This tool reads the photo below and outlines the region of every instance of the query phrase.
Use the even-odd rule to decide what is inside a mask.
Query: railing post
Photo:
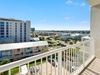
[[[62,53],[61,50],[58,54],[58,75],[62,75]]]
[[[83,42],[83,65],[86,66],[84,65],[85,59],[85,47]]]
[[[19,64],[19,75],[20,75],[21,69],[20,71],[21,66]]]
[[[8,71],[9,75],[11,75],[11,70]]]
[[[30,71],[29,67],[29,63],[27,63],[28,67],[28,75],[30,74],[29,71]]]

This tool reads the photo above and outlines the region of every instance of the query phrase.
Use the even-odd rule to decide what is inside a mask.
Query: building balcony
[[[27,70],[25,71],[26,73],[26,75],[31,75],[31,73],[35,75],[78,75],[80,74],[87,75],[85,74],[84,74],[87,66],[92,62],[95,57],[94,54],[94,40],[92,39],[90,40],[88,40],[83,42],[68,46],[60,48],[50,51],[40,54],[26,58],[13,62],[9,63],[5,65],[1,65],[0,68],[0,73],[2,73],[6,71],[8,72],[8,75],[12,75],[13,69],[17,69],[17,72],[13,73],[13,75],[21,75],[21,74],[23,71],[22,67],[26,65]],[[31,43],[21,43],[19,44],[8,44],[0,45],[0,50],[7,50],[12,49],[32,47],[33,44]],[[39,70],[38,72],[36,68],[35,68],[31,70],[30,68],[33,67],[35,67],[38,66]],[[30,72],[33,71],[34,73]],[[88,74],[89,75],[89,72]]]

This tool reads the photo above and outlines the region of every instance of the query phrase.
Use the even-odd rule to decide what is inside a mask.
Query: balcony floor
[[[79,75],[100,75],[100,59],[96,58],[90,63],[89,67],[88,65],[87,68]]]

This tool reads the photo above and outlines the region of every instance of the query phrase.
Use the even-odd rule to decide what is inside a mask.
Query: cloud
[[[81,6],[85,6],[86,5],[83,1],[80,5]]]
[[[68,20],[72,18],[66,17],[64,18],[67,20]]]
[[[48,19],[44,19],[40,20],[40,22],[46,22],[47,20]]]
[[[88,23],[88,21],[87,21],[83,21],[79,23],[84,24]]]
[[[67,4],[78,5],[78,2],[75,2],[71,0],[68,0],[64,3]]]
[[[69,0],[64,3],[68,4],[73,4],[73,1],[71,0]]]
[[[83,1],[82,3],[71,1],[73,0],[68,0],[64,3],[66,4],[70,4],[74,5],[85,6],[86,5]]]

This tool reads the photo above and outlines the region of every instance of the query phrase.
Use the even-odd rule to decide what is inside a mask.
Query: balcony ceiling
[[[100,0],[87,0],[88,3],[92,6],[94,6],[100,4]]]

